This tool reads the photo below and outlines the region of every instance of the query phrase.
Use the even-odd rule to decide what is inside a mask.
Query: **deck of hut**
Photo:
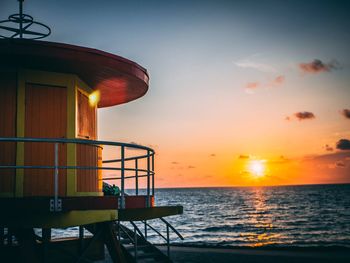
[[[167,234],[161,235],[169,245],[169,231],[173,231],[182,237],[163,217],[182,213],[182,206],[157,207],[154,203],[155,187],[154,158],[155,154],[153,149],[139,145],[98,140],[97,119],[97,108],[108,107],[129,102],[142,96],[148,91],[148,75],[145,69],[133,62],[118,56],[93,49],[57,43],[19,39],[0,39],[0,112],[0,248],[1,262],[46,262],[83,262],[102,259],[104,255],[103,249],[106,245],[114,262],[135,262],[145,260],[169,262],[170,259],[159,251],[147,241],[147,230],[159,232],[148,224],[147,220],[159,218],[166,226]],[[64,239],[51,239],[51,228],[64,228],[79,226],[79,234],[76,238]],[[103,181],[114,183],[120,187],[120,195],[104,196],[102,189]],[[126,195],[126,187],[135,189],[132,195]],[[142,231],[134,221],[140,221],[145,226]],[[84,229],[92,233],[92,236],[84,236]],[[40,236],[35,232],[34,228],[42,229]],[[130,227],[126,227],[122,222],[129,222]]]

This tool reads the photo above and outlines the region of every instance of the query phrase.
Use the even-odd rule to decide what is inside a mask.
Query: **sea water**
[[[248,187],[216,188],[156,189],[155,196],[155,202],[157,206],[168,206],[179,205],[183,206],[183,214],[164,218],[177,229],[184,238],[183,242],[170,230],[171,242],[186,245],[233,246],[251,246],[298,247],[335,246],[350,247],[350,185],[305,185],[303,186]],[[61,230],[56,228],[53,232],[53,237],[70,234],[75,237],[78,232],[78,227]],[[148,228],[147,233],[149,241],[158,244],[165,243],[165,239],[156,234],[152,229]],[[148,220],[147,222],[166,237],[166,228],[164,223],[159,220]],[[144,232],[144,225],[138,223],[139,228]],[[130,195],[134,191],[129,191]]]
[[[233,246],[341,246],[350,247],[350,185],[305,185],[303,186],[291,186],[228,188],[198,188],[176,189],[157,189],[156,194],[156,205],[182,205],[184,209],[184,214],[165,218],[184,236],[184,241],[179,241],[174,234],[170,235],[175,243]],[[152,230],[148,230],[148,235],[153,242],[164,243],[164,239],[156,235]],[[157,227],[165,235],[164,225],[157,220],[149,220],[150,224]]]

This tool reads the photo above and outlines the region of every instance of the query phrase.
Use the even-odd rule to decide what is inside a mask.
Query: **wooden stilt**
[[[42,235],[43,251],[42,255],[43,257],[43,262],[47,262],[48,256],[48,250],[49,244],[51,240],[51,228],[43,228],[42,231]]]
[[[12,229],[11,228],[7,228],[7,244],[8,246],[12,246],[12,234],[13,236]]]
[[[79,253],[81,254],[83,252],[84,244],[84,228],[83,226],[79,226]]]
[[[3,247],[4,245],[4,227],[0,227],[0,247]]]
[[[94,226],[90,225],[85,227],[93,234],[99,233],[96,231],[102,230],[102,238],[104,243],[107,247],[109,253],[114,263],[125,263],[127,262],[121,248],[119,241],[114,232],[113,227],[113,223],[111,222],[102,222],[104,223],[99,223]]]
[[[21,260],[20,262],[25,262],[38,263],[40,262],[37,251],[36,240],[36,236],[33,229],[23,228],[19,228],[14,231],[19,243],[20,254]]]

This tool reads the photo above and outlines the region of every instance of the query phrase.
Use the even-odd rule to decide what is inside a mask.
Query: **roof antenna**
[[[51,29],[46,25],[42,23],[34,21],[33,17],[29,15],[23,13],[23,4],[24,0],[18,0],[19,4],[19,13],[10,15],[7,20],[0,21],[0,38],[10,39],[14,38],[27,39],[41,39],[46,37],[51,34]],[[33,28],[33,30],[30,29]]]

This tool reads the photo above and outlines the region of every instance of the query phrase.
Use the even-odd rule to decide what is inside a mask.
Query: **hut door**
[[[67,89],[63,87],[30,84],[26,84],[25,95],[25,137],[42,138],[66,138],[67,128]],[[54,169],[25,169],[24,174],[24,196],[52,196],[54,193]],[[25,143],[24,158],[25,165],[54,166],[54,144],[50,143]],[[66,193],[66,169],[59,169],[59,195],[63,197]],[[66,166],[66,145],[59,143],[59,166]]]

